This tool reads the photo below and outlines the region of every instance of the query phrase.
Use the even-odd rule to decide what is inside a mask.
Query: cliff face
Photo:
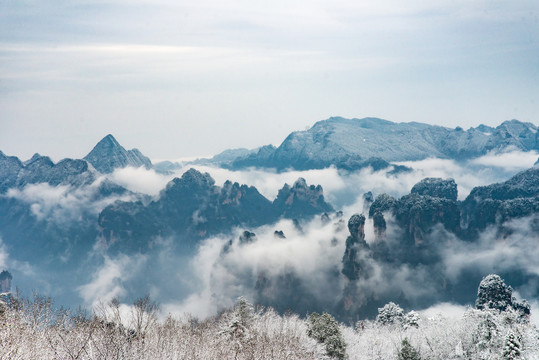
[[[426,195],[439,198],[444,198],[452,201],[456,201],[458,196],[457,185],[453,179],[446,179],[446,180],[438,178],[425,178],[418,183],[413,186],[411,190],[411,194]]]
[[[474,188],[466,199],[462,202],[462,222],[468,238],[472,239],[477,235],[479,231],[484,230],[487,226],[497,224],[503,234],[502,224],[511,219],[533,215],[537,216],[539,212],[539,167],[534,167],[518,174],[505,182],[484,186]]]
[[[342,260],[343,266],[342,272],[349,281],[357,280],[362,277],[364,278],[368,277],[369,267],[366,258],[370,256],[370,250],[365,240],[365,216],[356,214],[349,219],[348,226],[350,233],[346,240],[346,249]]]
[[[374,238],[365,239],[364,226],[366,220],[363,215],[353,215],[349,222],[350,235],[347,239],[342,261],[342,273],[346,281],[341,302],[343,316],[352,318],[359,313],[365,314],[400,295],[391,289],[386,289],[384,283],[390,283],[393,274],[421,274],[423,282],[428,283],[432,291],[446,299],[455,297],[460,302],[465,289],[480,279],[482,274],[472,265],[462,269],[460,278],[450,279],[444,255],[460,250],[456,247],[474,248],[484,246],[484,230],[490,226],[488,233],[489,249],[511,235],[512,228],[508,221],[524,218],[531,221],[531,225],[525,236],[533,236],[526,245],[533,247],[533,240],[539,238],[539,168],[534,167],[516,175],[505,182],[474,188],[464,202],[457,201],[457,188],[453,179],[426,178],[415,185],[409,194],[396,199],[386,194],[378,195],[368,210],[374,229]],[[530,309],[511,298],[511,292],[499,280],[488,277],[481,286],[477,304],[478,308],[488,307],[503,310],[509,307],[526,314]],[[516,265],[510,269],[505,269],[504,276],[516,284],[534,284],[538,279],[537,275]],[[382,280],[382,287],[363,285]],[[398,300],[403,305],[407,300],[405,295]]]

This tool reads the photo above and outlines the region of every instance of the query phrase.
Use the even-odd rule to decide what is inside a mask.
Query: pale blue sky
[[[268,2],[237,0],[228,1],[106,0],[99,1],[8,0],[0,3],[0,151],[26,159],[36,151],[58,160],[64,157],[83,157],[106,133],[112,133],[127,148],[137,147],[150,158],[175,158],[214,154],[227,148],[244,147],[250,148],[270,143],[278,145],[290,131],[300,130],[330,116],[360,117],[375,116],[398,122],[418,121],[453,127],[459,125],[465,128],[483,123],[493,126],[512,118],[539,124],[539,2],[529,0],[517,1],[402,1],[394,0],[360,1],[279,0]]]

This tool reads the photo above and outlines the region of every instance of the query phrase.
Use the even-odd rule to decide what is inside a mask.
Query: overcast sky
[[[105,134],[112,133],[125,148],[136,147],[152,159],[175,158],[214,154],[228,148],[244,147],[251,148],[270,143],[277,145],[292,131],[301,130],[331,116],[358,117],[375,116],[398,122],[418,121],[453,127],[459,125],[466,128],[480,124],[496,125],[513,118],[538,124],[539,116],[539,2],[535,0],[446,0],[436,1],[368,0],[322,1],[318,0],[228,1],[204,0],[191,1],[145,0],[2,0],[0,6],[0,151],[26,159],[36,151],[57,160],[66,157],[84,157]]]

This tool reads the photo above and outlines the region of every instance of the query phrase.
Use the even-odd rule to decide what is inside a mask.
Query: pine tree
[[[398,354],[398,360],[421,360],[420,354],[419,353],[409,342],[407,338],[406,338],[402,341],[401,345],[401,349]]]
[[[398,324],[402,324],[404,320],[404,312],[402,308],[398,305],[392,302],[390,302],[383,307],[378,309],[378,314],[376,320],[376,322],[383,325]]]
[[[335,319],[330,314],[324,313],[320,315],[317,313],[312,313],[309,319],[307,334],[310,337],[325,345],[328,356],[337,359],[344,359],[345,357],[346,344]]]
[[[507,338],[506,341],[503,351],[503,359],[506,360],[511,360],[519,358],[521,353],[520,348],[521,346],[518,338],[512,333],[510,333]]]

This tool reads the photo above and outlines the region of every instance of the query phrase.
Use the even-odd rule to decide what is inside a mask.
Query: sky
[[[4,0],[0,5],[0,151],[26,159],[36,152],[50,156],[56,161],[65,157],[80,158],[86,155],[101,138],[111,132],[126,149],[136,147],[152,159],[172,159],[212,155],[229,148],[253,148],[266,144],[279,145],[290,132],[303,129],[331,116],[358,117],[374,116],[397,122],[418,121],[450,127],[485,124],[494,126],[513,118],[539,124],[539,3],[535,0],[455,0],[421,1],[378,0],[374,1],[348,0],[200,1],[144,0]]]

